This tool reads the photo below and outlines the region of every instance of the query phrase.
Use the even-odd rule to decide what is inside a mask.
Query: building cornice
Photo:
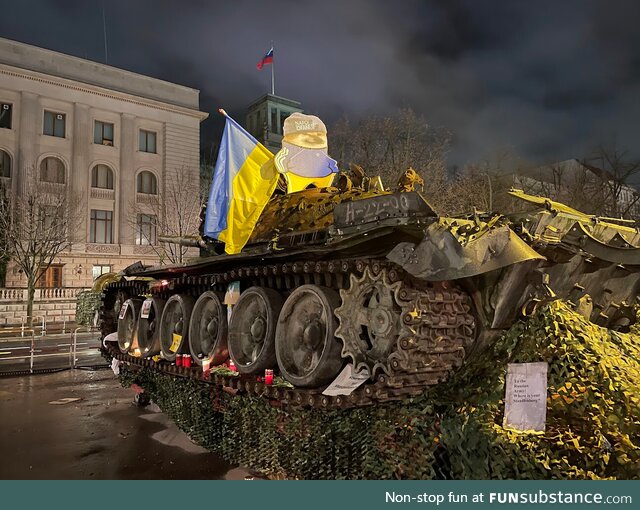
[[[89,94],[125,102],[158,110],[181,114],[197,118],[200,122],[208,117],[208,113],[193,109],[179,106],[112,90],[97,86],[77,82],[67,79],[26,70],[5,64],[0,64],[0,75],[5,75],[29,80]]]

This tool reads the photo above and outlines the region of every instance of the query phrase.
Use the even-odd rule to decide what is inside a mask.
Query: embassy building
[[[157,218],[151,213],[134,215],[159,197],[169,179],[181,172],[192,172],[196,183],[199,176],[200,123],[208,116],[199,110],[199,91],[194,89],[68,55],[0,38],[0,181],[14,195],[19,194],[30,171],[50,186],[67,190],[82,200],[80,225],[74,236],[72,248],[58,256],[40,282],[40,287],[61,289],[90,287],[94,279],[102,273],[120,270],[139,259],[145,264],[158,264],[158,258],[150,245],[160,232],[154,232]],[[24,277],[16,266],[9,263],[5,277],[5,288],[25,287]]]

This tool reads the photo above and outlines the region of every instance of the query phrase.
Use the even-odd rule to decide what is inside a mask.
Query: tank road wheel
[[[277,320],[282,306],[282,297],[275,290],[258,287],[251,287],[242,293],[232,312],[229,326],[228,345],[229,353],[237,368],[240,373],[254,374],[263,373],[265,369],[276,367],[276,358],[274,340]]]
[[[170,361],[174,361],[177,353],[180,353],[187,337],[188,338],[189,322],[194,303],[193,297],[181,294],[177,294],[172,296],[166,303],[161,317],[160,328],[161,351],[163,358]]]
[[[380,370],[390,375],[388,360],[389,356],[394,350],[401,331],[401,317],[402,309],[395,296],[397,290],[402,286],[401,282],[390,283],[385,269],[374,277],[367,267],[361,279],[352,274],[349,290],[340,290],[342,305],[335,311],[340,323],[335,335],[343,341],[342,357],[351,358],[356,372],[367,369],[372,378]]]
[[[227,312],[217,295],[210,290],[201,294],[194,306],[189,328],[189,345],[191,353],[197,364],[202,365],[203,359],[210,358],[212,365],[217,365],[225,361],[228,357],[227,340]]]
[[[137,319],[140,311],[141,299],[128,299],[122,303],[121,308],[117,313],[118,323],[117,331],[118,337],[118,347],[122,353],[126,353],[137,347]],[[126,305],[126,311],[124,308]]]
[[[98,320],[101,332],[103,336],[107,336],[109,334],[117,331],[119,313],[124,302],[129,296],[121,290],[113,291],[107,288],[104,295],[104,300],[98,315]]]
[[[285,379],[298,387],[318,387],[328,383],[335,378],[343,364],[341,353],[342,344],[335,336],[337,321],[333,311],[340,305],[340,299],[337,292],[329,288],[312,285],[303,285],[295,290],[287,299],[280,314],[276,330],[275,345],[278,365]]]
[[[147,318],[139,317],[137,326],[138,330],[138,343],[141,354],[143,358],[148,358],[156,355],[160,353],[160,322],[165,303],[165,300],[157,298],[152,298],[152,301],[148,316]]]

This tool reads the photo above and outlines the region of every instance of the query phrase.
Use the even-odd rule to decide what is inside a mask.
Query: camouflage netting
[[[101,292],[85,291],[78,294],[76,305],[76,323],[80,325],[89,326],[93,326],[96,314],[101,304]]]
[[[640,330],[624,335],[592,325],[561,302],[554,302],[525,322],[516,324],[489,350],[472,360],[447,383],[430,389],[416,399],[371,407],[329,412],[276,408],[265,400],[246,396],[238,398],[212,392],[210,387],[196,381],[175,378],[145,369],[137,373],[122,371],[122,384],[140,383],[164,411],[197,442],[235,462],[275,477],[316,478],[384,478],[527,479],[640,478]],[[507,362],[549,362],[547,431],[543,434],[523,434],[502,429],[504,386]]]

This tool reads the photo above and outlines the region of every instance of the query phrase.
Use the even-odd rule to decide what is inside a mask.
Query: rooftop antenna
[[[103,0],[102,5],[102,11],[103,27],[104,41],[105,63],[106,65],[108,62],[108,51],[107,40],[106,21],[104,4],[104,0]]]

